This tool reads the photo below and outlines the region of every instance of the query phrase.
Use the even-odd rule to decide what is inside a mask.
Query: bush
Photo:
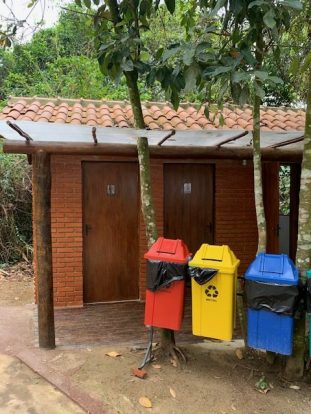
[[[32,208],[31,167],[28,163],[26,157],[21,155],[11,155],[3,154],[0,147],[0,263],[13,263],[22,259],[31,259],[32,251],[31,242],[32,244]]]

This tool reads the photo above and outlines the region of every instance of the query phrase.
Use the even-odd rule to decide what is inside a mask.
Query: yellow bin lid
[[[216,245],[202,244],[198,251],[196,253],[193,258],[189,263],[189,266],[193,267],[208,268],[212,268],[225,271],[234,273],[236,269],[240,262],[229,247],[230,246],[224,245],[220,246]]]

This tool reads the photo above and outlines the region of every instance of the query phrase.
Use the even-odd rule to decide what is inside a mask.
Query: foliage
[[[14,262],[23,258],[30,258],[32,251],[31,247],[32,237],[32,208],[31,185],[31,169],[25,156],[7,155],[0,152],[0,263],[9,263]]]
[[[279,192],[280,200],[279,213],[282,215],[289,215],[290,211],[290,179],[291,169],[290,165],[282,165],[280,166],[279,175]]]

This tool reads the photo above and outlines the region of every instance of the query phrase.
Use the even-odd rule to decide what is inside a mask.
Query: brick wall
[[[82,192],[81,169],[81,161],[78,157],[58,156],[54,156],[51,161],[52,185],[51,208],[52,234],[53,272],[54,276],[54,297],[55,305],[60,306],[81,306],[83,303],[83,282],[82,278],[83,266],[82,260],[83,254],[82,227]]]
[[[82,160],[103,161],[112,161],[111,157],[52,156],[51,161],[52,183],[52,193],[51,202],[53,270],[54,278],[54,302],[56,306],[83,306],[83,250],[82,227],[82,177],[81,164]],[[241,162],[217,161],[215,169],[215,244],[228,244],[241,261],[240,272],[243,272],[255,255],[257,244],[257,235],[254,205],[252,165],[243,166]],[[163,235],[163,160],[151,160],[152,185],[155,207],[156,211],[159,235]],[[139,281],[140,299],[144,299],[145,287],[145,263],[143,256],[147,249],[144,224],[142,214],[140,214],[140,224],[139,269],[140,277]]]

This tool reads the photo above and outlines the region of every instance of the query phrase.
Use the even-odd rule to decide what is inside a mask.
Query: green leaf
[[[273,9],[269,9],[265,14],[263,17],[263,20],[265,24],[267,27],[272,29],[276,26],[275,15],[275,14]]]
[[[210,17],[215,17],[220,9],[225,6],[226,0],[217,0],[217,2],[214,8],[214,10],[213,8],[210,14]]]
[[[150,56],[151,57],[149,53],[146,51],[142,51],[140,54],[140,59],[146,61],[150,60]]]
[[[180,101],[180,97],[179,93],[175,90],[172,90],[171,97],[171,102],[175,110],[177,110],[179,106]]]
[[[128,59],[126,60],[121,63],[121,67],[123,71],[128,72],[129,72],[133,71],[134,67],[133,61]]]
[[[266,79],[269,81],[275,84],[282,84],[284,83],[282,79],[280,77],[274,76],[270,76]]]
[[[222,113],[220,113],[219,118],[219,124],[222,128],[225,122],[224,117]]]
[[[219,66],[217,67],[212,67],[208,68],[204,71],[204,75],[206,75],[210,77],[214,76],[218,76],[218,75],[226,73],[231,71],[232,68],[231,67],[223,66]]]
[[[173,14],[175,10],[175,0],[164,0],[165,2],[165,4],[168,10],[171,14]]]
[[[262,71],[256,70],[253,72],[255,76],[256,77],[262,81],[265,81],[268,77],[269,76],[267,72],[266,71]]]
[[[195,53],[195,48],[193,47],[189,47],[185,52],[183,56],[183,61],[186,66],[190,66],[193,61],[193,60]]]
[[[195,90],[196,86],[197,78],[200,74],[201,72],[199,65],[195,64],[190,66],[189,67],[185,72],[185,92],[190,92],[194,90]]]
[[[255,6],[261,6],[268,3],[266,2],[268,1],[262,0],[256,0],[252,2],[248,5],[248,7],[249,9]]]
[[[178,46],[174,46],[176,47],[173,47],[169,49],[168,49],[163,53],[162,57],[162,61],[164,62],[170,58],[171,57],[177,54],[177,53],[180,49],[180,47]]]
[[[291,8],[298,10],[302,10],[303,9],[303,5],[301,1],[297,0],[283,0],[281,4],[286,7]]]
[[[256,95],[262,99],[264,99],[265,95],[265,92],[263,88],[256,82],[254,82],[254,90]]]
[[[302,73],[309,69],[311,65],[311,52],[309,52],[305,58],[305,59],[300,69],[301,74]]]
[[[82,6],[81,0],[75,0],[75,2],[79,7],[83,7]]]
[[[91,0],[83,0],[86,7],[89,9],[91,8]]]
[[[208,105],[205,105],[204,112],[205,115],[208,120],[209,118],[209,112],[210,114],[209,110]]]
[[[97,7],[99,5],[100,1],[101,0],[93,0],[93,2]]]
[[[250,79],[250,73],[244,72],[234,72],[232,76],[232,82],[235,83],[240,83],[242,81],[246,81]]]
[[[300,64],[300,59],[298,57],[294,57],[296,58],[293,58],[290,64],[289,69],[289,73],[293,75],[295,75],[299,72]]]

